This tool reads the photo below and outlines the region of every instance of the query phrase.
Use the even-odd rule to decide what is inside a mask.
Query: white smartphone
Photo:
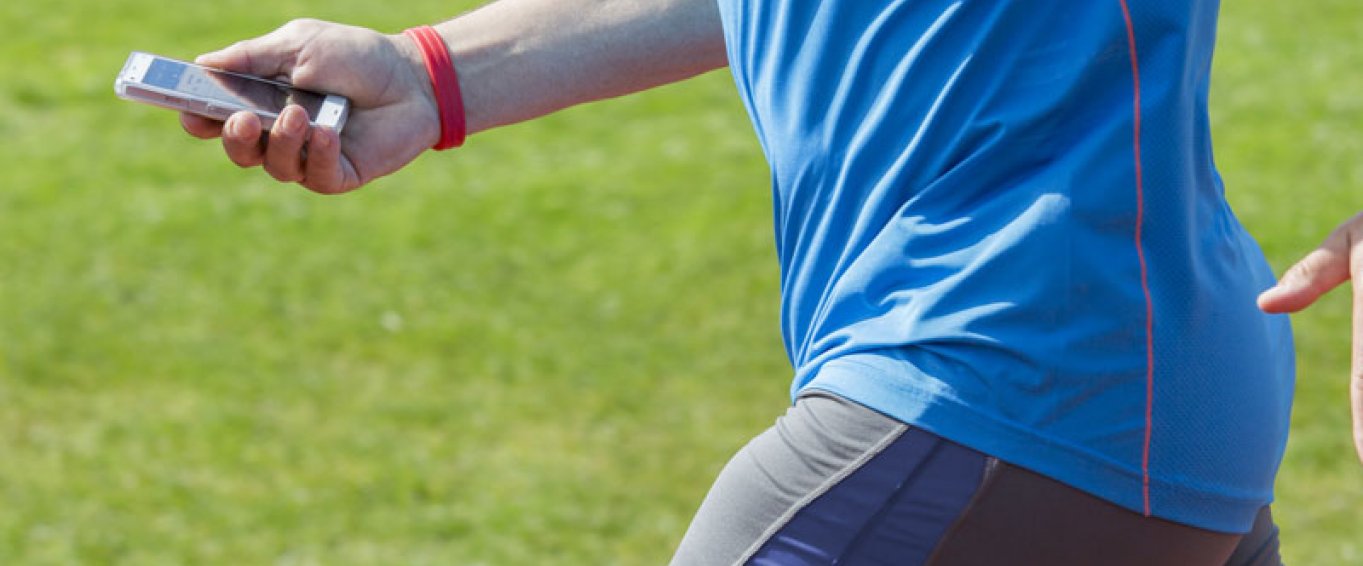
[[[115,91],[121,98],[196,114],[221,121],[238,111],[251,111],[259,116],[265,130],[269,129],[287,104],[298,104],[306,110],[310,122],[315,126],[326,126],[340,132],[346,122],[350,102],[343,96],[319,93],[296,88],[286,83],[243,74],[224,71],[147,53],[135,51],[130,54],[115,82]]]

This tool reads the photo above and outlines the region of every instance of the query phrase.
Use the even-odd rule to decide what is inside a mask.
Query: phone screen
[[[277,83],[258,80],[188,65],[176,61],[154,58],[150,64],[142,82],[149,85],[188,93],[196,96],[218,100],[246,108],[277,114],[288,104],[297,104],[303,107],[311,118],[317,117],[324,101],[324,96],[295,89]]]

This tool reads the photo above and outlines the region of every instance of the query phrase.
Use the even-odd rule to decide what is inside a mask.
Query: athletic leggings
[[[1213,532],[1142,515],[905,424],[828,393],[805,394],[778,422],[739,451],[722,471],[696,515],[674,557],[672,565],[930,565],[1279,565],[1277,533],[1267,506],[1261,510],[1251,533],[1242,535]]]

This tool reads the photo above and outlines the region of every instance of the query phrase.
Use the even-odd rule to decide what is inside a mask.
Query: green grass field
[[[315,196],[227,164],[215,144],[182,136],[173,114],[115,99],[110,82],[130,49],[188,57],[306,15],[394,30],[456,14],[472,2],[243,1],[191,3],[51,0],[0,4],[0,278],[0,564],[655,564],[664,562],[724,459],[784,409],[790,372],[777,333],[777,285],[766,167],[726,72],[630,98],[584,107],[477,137],[464,151],[433,155],[361,192],[335,199]],[[1218,156],[1234,205],[1280,271],[1363,203],[1363,5],[1354,0],[1316,0],[1307,4],[1240,0],[1225,5],[1213,100]],[[1351,453],[1347,426],[1348,294],[1340,291],[1297,321],[1300,363],[1299,399],[1276,507],[1288,561],[1297,564],[1363,564],[1363,472]]]

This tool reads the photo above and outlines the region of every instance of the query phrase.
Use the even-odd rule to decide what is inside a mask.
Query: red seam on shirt
[[[1144,214],[1143,171],[1141,153],[1141,91],[1138,53],[1134,26],[1130,9],[1127,0],[1119,0],[1125,21],[1132,67],[1134,90],[1134,155],[1137,207],[1134,239],[1140,266],[1141,285],[1144,295],[1146,311],[1146,389],[1145,430],[1142,457],[1142,494],[1144,513],[1147,517],[1151,515],[1149,462],[1150,458],[1153,422],[1154,347],[1153,342],[1153,303],[1149,284],[1147,263],[1142,243]]]

